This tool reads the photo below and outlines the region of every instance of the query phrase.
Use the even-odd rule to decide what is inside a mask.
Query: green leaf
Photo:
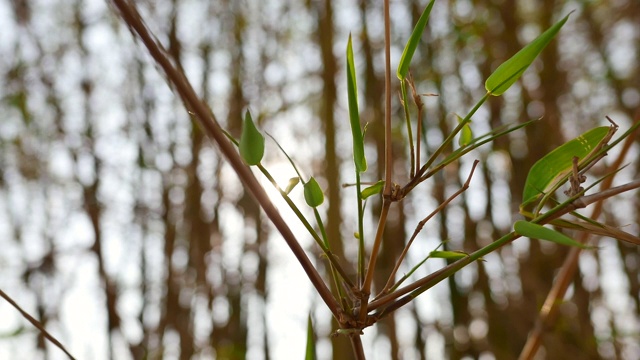
[[[378,194],[383,190],[385,182],[382,180],[380,180],[373,185],[372,185],[362,190],[362,199],[365,199],[371,196]]]
[[[403,51],[397,71],[397,77],[402,81],[406,78],[412,58],[428,21],[432,7],[433,7],[435,0],[431,0],[423,12],[418,21]]]
[[[432,258],[442,258],[452,260],[458,260],[466,257],[469,256],[469,255],[461,251],[432,251],[429,256]]]
[[[300,178],[298,177],[294,177],[290,179],[287,186],[284,191],[287,194],[289,194],[295,187],[300,181]]]
[[[526,221],[520,220],[514,224],[514,230],[520,235],[534,239],[535,238],[553,242],[561,245],[572,246],[584,249],[589,249],[594,248],[576,241],[561,233],[549,228]]]
[[[316,355],[316,349],[315,338],[312,323],[311,315],[308,316],[307,336],[307,340],[305,356],[305,360],[314,360],[317,358]]]
[[[460,135],[458,142],[461,147],[463,147],[471,143],[473,139],[473,135],[472,131],[470,127],[470,121],[465,124],[461,130]],[[459,123],[460,123],[464,120],[460,116],[456,114]]]
[[[356,75],[354,63],[351,36],[350,34],[348,41],[347,48],[347,82],[349,113],[351,127],[353,140],[353,153],[355,166],[357,171],[362,172],[366,171],[367,167],[367,164],[364,152],[364,142],[362,132],[360,125],[358,105]]]
[[[244,161],[249,165],[257,165],[261,161],[264,154],[265,145],[264,144],[264,137],[255,126],[249,111],[247,111],[245,117],[243,124],[242,133],[240,139],[239,148],[240,154]]]
[[[501,95],[512,85],[513,85],[541,52],[557,34],[562,27],[566,22],[571,14],[569,14],[547,30],[518,52],[505,62],[500,65],[485,82],[485,87],[488,92],[495,96]]]
[[[322,204],[324,200],[324,196],[322,191],[320,187],[315,178],[311,177],[309,181],[304,184],[304,195],[306,203],[310,206],[314,208]]]
[[[573,161],[573,157],[576,156],[581,160],[586,159],[591,152],[609,132],[609,126],[605,126],[592,129],[560,146],[549,153],[533,165],[526,179],[523,195],[523,201],[521,209],[537,200],[541,195],[545,194],[552,189],[558,184],[566,180],[569,175],[572,171]]]

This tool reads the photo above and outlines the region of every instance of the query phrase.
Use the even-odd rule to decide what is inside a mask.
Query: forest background
[[[345,338],[330,339],[331,315],[318,298],[284,242],[167,85],[162,74],[107,1],[0,1],[0,250],[0,288],[41,321],[76,357],[95,359],[140,358],[147,349],[153,358],[300,358],[304,352],[307,314],[313,314],[320,359],[351,358],[351,348]],[[481,161],[469,190],[424,227],[407,262],[414,265],[446,239],[446,248],[471,252],[508,231],[518,215],[525,178],[532,164],[553,148],[595,126],[607,125],[606,114],[626,129],[640,103],[640,4],[636,1],[449,1],[437,1],[411,69],[419,92],[440,95],[425,98],[425,149],[435,148],[456,124],[454,113],[464,114],[484,92],[483,83],[494,68],[571,10],[576,10],[561,32],[515,86],[480,109],[471,125],[476,135],[505,124],[542,118],[524,129],[485,146],[420,187],[400,205],[387,224],[387,238],[408,239],[417,222],[461,187],[475,158]],[[176,0],[137,2],[140,12],[228,131],[239,137],[243,112],[250,108],[261,129],[275,136],[308,176],[315,176],[329,201],[320,208],[330,239],[354,239],[354,192],[340,185],[353,182],[347,105],[344,51],[349,33],[353,35],[363,121],[369,123],[366,140],[370,182],[382,178],[383,58],[382,3],[370,1],[215,1]],[[520,351],[569,248],[521,239],[463,270],[366,332],[363,341],[369,359],[514,358]],[[601,237],[598,251],[584,252],[556,326],[544,336],[542,352],[558,359],[584,353],[584,358],[633,359],[640,356],[640,251],[625,243]],[[0,304],[0,358],[65,358],[3,300]],[[427,2],[397,1],[392,2],[392,64],[397,65],[404,44]],[[633,192],[606,203],[602,220],[638,234],[640,198]],[[265,165],[282,185],[295,174],[274,143],[267,142]],[[404,242],[384,241],[374,287],[381,288]],[[396,121],[395,175],[408,177],[402,122]],[[638,177],[637,148],[634,144],[628,167],[618,175],[621,183]],[[331,246],[341,259],[355,259],[356,240]],[[300,225],[290,224],[310,254],[319,252]],[[431,260],[414,276],[421,277],[444,266],[443,260]],[[286,218],[294,219],[273,191],[273,200]],[[376,204],[369,204],[367,222],[375,225]],[[400,103],[394,98],[396,119],[402,119]],[[300,188],[291,195],[302,203]]]

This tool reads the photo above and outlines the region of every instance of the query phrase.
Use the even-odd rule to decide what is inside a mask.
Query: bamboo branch
[[[419,295],[474,261],[488,254],[513,241],[522,236],[512,231],[483,248],[478,250],[470,255],[450,264],[427,276],[422,278],[411,284],[399,289],[368,304],[368,311],[372,311],[382,307],[382,309],[375,314],[371,315],[372,319],[367,322],[372,323],[388,315],[412,300]],[[544,214],[530,221],[542,225],[560,217],[577,209],[582,208],[632,189],[640,188],[640,179],[631,183],[612,188],[594,195],[586,196],[579,194],[558,205]]]
[[[217,144],[219,148],[245,186],[251,193],[281,234],[296,257],[319,294],[340,324],[345,324],[348,319],[348,315],[344,313],[326,285],[324,281],[309,259],[292,232],[271,201],[249,168],[245,165],[233,146],[225,136],[215,117],[204,102],[200,100],[183,72],[177,69],[172,63],[163,47],[147,27],[132,1],[122,0],[111,0],[119,11],[121,16],[132,32],[137,34],[147,48],[150,54],[164,71],[168,79],[182,99],[188,111],[192,112],[206,132]]]
[[[358,320],[363,321],[367,312],[367,305],[379,250],[382,242],[382,237],[386,223],[387,215],[391,204],[392,188],[392,184],[391,180],[392,174],[392,150],[391,127],[391,78],[390,55],[390,25],[389,0],[384,0],[384,21],[385,43],[385,186],[383,192],[383,200],[382,209],[371,254],[363,283],[361,289],[361,302]]]
[[[42,333],[42,335],[52,343],[66,354],[70,359],[75,360],[75,359],[59,341],[45,329],[43,325],[37,320],[19,306],[12,298],[7,295],[4,291],[0,290],[0,297],[4,298],[7,302],[20,312],[21,315]]]
[[[391,54],[390,45],[390,25],[389,4],[389,0],[384,0],[384,9],[385,55],[385,140],[385,187],[383,192],[383,196],[388,197],[391,195],[392,184],[391,180],[392,176],[392,149],[391,126],[391,62],[390,58]]]
[[[387,283],[380,293],[378,297],[387,293],[392,286],[397,272],[407,254],[409,249],[413,242],[424,226],[430,219],[444,209],[450,202],[469,188],[470,182],[477,165],[478,165],[479,161],[475,159],[470,173],[466,181],[461,188],[452,195],[429,214],[429,215],[419,222],[412,236],[408,242],[397,260],[394,268],[389,276]]]

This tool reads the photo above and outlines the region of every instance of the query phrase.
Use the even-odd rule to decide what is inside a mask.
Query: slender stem
[[[336,268],[333,264],[335,261],[331,255],[330,250],[324,253],[328,258],[330,266],[330,272],[340,299],[345,297],[343,286],[341,287]],[[318,226],[321,232],[325,247],[329,250],[330,248],[325,228],[321,217],[316,207],[314,207],[313,210]]]
[[[328,241],[324,227],[321,221],[319,221],[319,214],[317,214],[316,220],[318,220],[319,226],[323,235],[324,241],[321,239],[306,218],[288,195],[288,194],[281,189],[273,177],[263,165],[259,164],[257,166],[265,176],[279,192],[284,200],[286,201],[290,208],[295,214],[315,240],[317,244],[326,256],[332,267],[339,273],[346,284],[353,290],[355,287],[346,272],[330,250]]]
[[[479,147],[509,133],[526,126],[537,120],[531,120],[515,126],[511,128],[505,126],[505,130],[493,130],[498,132],[486,134],[477,139],[475,139],[473,143],[459,149],[445,158],[443,161],[434,166],[430,170],[422,169],[420,170],[419,174],[423,174],[422,177],[413,177],[401,190],[402,196],[406,196],[413,188],[423,181],[429,178],[449,164],[457,160],[466,154]]]
[[[317,209],[317,208],[314,207],[313,209],[317,224],[320,229],[322,237],[324,244],[327,249],[330,249],[330,245],[327,236],[325,228],[323,222]]]
[[[468,256],[446,266],[427,276],[420,279],[413,283],[369,303],[369,311],[375,310],[410,292],[411,298],[415,298],[416,296],[432,287],[441,281],[452,275],[467,265],[491,252],[512,241],[519,237],[515,232],[510,232],[487,246],[473,253]],[[380,312],[375,316],[380,317],[391,312],[385,308],[382,312]],[[393,307],[394,310],[401,306]],[[403,306],[408,301],[402,303]]]
[[[394,291],[419,268],[430,258],[431,258],[431,254],[429,254],[421,261],[416,264],[411,270],[407,272],[392,286],[388,292],[390,292]],[[437,251],[439,248],[443,246],[445,242],[441,242],[433,251]],[[385,295],[387,294],[382,293],[381,292],[380,297]]]
[[[366,251],[364,239],[364,230],[363,219],[364,215],[363,202],[361,190],[360,176],[360,172],[356,168],[356,182],[357,200],[358,222],[358,251],[358,281],[360,285],[364,282],[365,266],[365,255]]]
[[[402,197],[406,196],[413,188],[430,177],[448,164],[454,161],[463,155],[477,147],[492,140],[487,140],[477,144],[474,146],[469,146],[455,157],[447,159],[440,163],[433,169],[427,171],[433,164],[441,153],[447,148],[454,138],[461,130],[465,125],[471,121],[471,118],[490,96],[490,93],[486,93],[476,104],[466,116],[447,137],[429,158],[425,164],[420,168],[416,174],[401,190]],[[529,123],[525,123],[519,127],[524,126]],[[499,136],[497,134],[494,138]],[[511,130],[507,130],[508,133]]]
[[[383,198],[383,202],[376,235],[369,262],[365,279],[361,289],[363,300],[360,307],[359,318],[361,321],[365,318],[367,311],[367,302],[370,292],[376,262],[380,248],[387,218],[391,202],[388,198]]]
[[[450,202],[469,188],[470,182],[474,172],[479,162],[478,160],[475,160],[470,173],[466,181],[460,189],[453,194],[441,204],[418,224],[412,236],[397,260],[393,270],[392,271],[384,288],[380,293],[385,294],[392,286],[397,272],[407,254],[410,247],[417,236],[427,222],[434,216],[444,209]]]
[[[421,143],[422,123],[423,119],[422,118],[422,108],[419,104],[418,106],[417,113],[417,121],[416,142],[416,166],[415,164],[416,169],[420,167],[421,147]]]
[[[412,129],[411,125],[409,108],[407,96],[407,91],[406,84],[407,80],[403,80],[401,83],[401,89],[402,103],[404,111],[407,131],[408,141],[410,148],[410,177],[413,178],[418,167],[416,165],[416,152],[414,148],[413,139]]]
[[[417,118],[416,141],[416,148],[415,165],[412,164],[412,170],[420,168],[421,146],[422,124],[422,109],[424,104],[420,96],[417,92],[415,86],[414,80],[410,71],[408,77],[408,83],[411,89],[412,97],[417,109]],[[415,172],[413,170],[410,177],[412,178],[415,176]],[[408,106],[406,110],[408,115]]]
[[[156,41],[157,37],[150,32],[134,5],[126,0],[112,0],[129,28],[138,35],[147,48],[150,54],[164,71],[171,84],[180,95],[188,110],[193,112],[208,135],[217,143],[220,150],[227,159],[238,176],[268,216],[296,257],[319,294],[339,323],[344,324],[348,317],[342,310],[339,304],[310,260],[297,240],[295,236],[270,200],[268,196],[251,171],[244,163],[233,146],[226,138],[215,118],[203,101],[200,100],[183,72],[176,68],[168,57],[167,52],[161,44]]]
[[[331,265],[333,275],[336,282],[334,270],[338,272],[351,291],[355,290],[355,286],[332,253],[329,244],[325,229],[317,210],[314,207],[314,213],[323,237],[323,239],[321,239],[306,218],[284,190],[282,190],[273,177],[260,162],[257,167],[270,182],[279,193],[299,219],[316,242],[326,256]],[[294,168],[301,182],[304,184],[300,173],[290,157],[273,137],[269,134],[266,134],[271,137],[289,160]],[[239,146],[239,142],[230,134],[226,130],[222,129],[224,134],[235,146]]]
[[[416,176],[420,176],[434,163],[437,158],[452,141],[454,137],[458,134],[465,125],[470,122],[471,118],[490,96],[490,93],[486,93],[478,102],[466,116],[447,137],[442,143],[429,158],[425,164],[420,170]],[[421,179],[422,181],[427,179]]]
[[[37,320],[24,310],[8,295],[4,291],[0,290],[0,296],[4,299],[17,310],[28,321],[41,332],[43,336],[66,354],[70,359],[75,360],[75,359],[63,345],[52,335],[46,330],[42,323]]]
[[[391,182],[392,168],[391,117],[391,77],[390,54],[390,27],[389,0],[384,0],[384,10],[385,56],[385,186],[383,192],[383,202],[381,212],[369,262],[364,280],[361,287],[361,298],[360,309],[358,319],[362,322],[367,315],[367,304],[370,292],[376,261],[382,240],[382,236],[391,202],[391,192],[392,186]]]
[[[321,217],[316,207],[314,207],[313,210],[318,226],[320,229],[325,246],[328,251],[325,251],[325,255],[328,257],[330,268],[330,272],[340,299],[345,298],[344,290],[339,279],[337,271],[337,261],[332,255],[330,250],[330,246],[325,228]],[[341,268],[340,270],[340,275],[349,286],[350,291],[353,292],[354,287],[347,276]]]
[[[391,293],[369,303],[368,308],[369,311],[384,307],[381,311],[373,315],[376,320],[388,315],[404,305],[419,295],[455,273],[472,262],[477,260],[488,254],[513,241],[522,236],[513,231],[462,259],[461,259],[403,288],[401,288]],[[539,216],[530,222],[540,224],[545,224],[563,215],[605,199],[631,189],[640,187],[640,179],[632,183],[609,189],[598,194],[587,196],[582,196],[579,194],[558,205],[544,214]],[[393,301],[408,293],[408,295],[394,302]]]
[[[392,177],[392,149],[391,126],[391,62],[390,58],[391,54],[390,45],[390,25],[389,4],[389,0],[384,0],[384,22],[385,44],[385,140],[385,187],[383,191],[383,196],[390,196],[392,187],[391,179]]]

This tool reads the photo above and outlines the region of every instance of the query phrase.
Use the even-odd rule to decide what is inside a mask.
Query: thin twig
[[[284,190],[282,190],[273,177],[263,165],[259,164],[257,166],[264,176],[269,180],[276,190],[280,193],[282,197],[287,203],[292,210],[314,239],[323,252],[327,259],[338,272],[349,288],[350,292],[355,291],[355,286],[339,262],[338,258],[332,252],[330,248],[325,245],[306,218]]]
[[[244,163],[235,149],[225,136],[220,126],[206,104],[200,100],[183,72],[176,68],[168,57],[165,49],[147,27],[132,1],[122,0],[111,0],[119,10],[121,16],[132,32],[137,34],[147,48],[150,54],[163,69],[169,80],[183,100],[188,111],[193,112],[206,132],[217,144],[220,150],[227,159],[238,176],[262,208],[278,230],[300,263],[316,290],[340,324],[345,324],[349,318],[342,310],[321,276],[315,268],[283,218],[282,218],[264,190],[251,171]]]
[[[358,318],[361,322],[365,319],[367,311],[367,304],[370,293],[370,290],[373,279],[374,270],[381,244],[387,217],[390,208],[391,202],[387,197],[383,197],[383,201],[381,213],[379,218],[379,222],[369,262],[369,266],[367,269],[366,276],[361,290],[362,294],[362,299]]]
[[[384,0],[384,15],[385,49],[385,140],[385,187],[382,195],[387,197],[391,195],[391,189],[392,185],[391,181],[392,177],[392,153],[391,120],[391,62],[390,58],[391,54],[390,45],[390,25],[389,0]]]
[[[367,305],[379,250],[381,246],[382,238],[391,201],[392,187],[391,177],[392,173],[392,162],[391,113],[391,76],[390,53],[390,25],[389,0],[384,0],[384,21],[385,43],[385,146],[385,186],[383,192],[383,203],[375,238],[365,277],[361,289],[361,297],[362,297],[358,319],[363,322],[367,312]]]
[[[22,316],[41,332],[43,336],[60,349],[71,359],[76,360],[57,339],[47,331],[41,323],[24,310],[10,297],[6,293],[0,289],[0,296],[3,298],[11,305],[20,312]]]
[[[421,140],[422,124],[422,111],[424,104],[421,98],[417,93],[413,77],[411,72],[409,71],[408,79],[409,85],[411,89],[412,97],[417,109],[417,121],[416,142],[415,169],[419,169],[420,167]],[[412,177],[416,174],[412,173]]]
[[[431,274],[418,280],[413,283],[384,296],[368,304],[368,310],[372,311],[382,307],[385,307],[376,314],[371,315],[372,320],[367,321],[372,323],[388,315],[404,305],[422,293],[455,273],[472,262],[496,250],[520,237],[520,235],[512,231],[499,239],[467,256],[438,270]],[[632,189],[640,188],[640,179],[631,183],[612,188],[597,194],[586,196],[577,195],[540,216],[531,222],[542,225],[573,211],[590,205]]]
[[[441,211],[453,200],[469,188],[470,182],[479,161],[475,160],[469,175],[466,181],[460,189],[453,194],[426,217],[418,223],[411,238],[407,243],[401,254],[397,260],[394,268],[389,276],[387,283],[378,296],[386,294],[392,286],[397,272],[407,254],[409,249],[413,242],[424,226],[430,219]]]
[[[424,165],[420,168],[412,179],[398,192],[398,196],[395,200],[399,200],[403,198],[416,186],[430,177],[447,164],[442,164],[436,168],[428,172],[430,166],[435,162],[438,157],[452,141],[453,139],[462,129],[469,122],[471,118],[488,98],[490,97],[491,93],[486,93],[470,111],[467,115],[445,139],[435,151],[429,157]]]
[[[404,110],[406,126],[407,130],[407,141],[409,145],[410,153],[410,173],[409,175],[411,179],[415,176],[415,172],[418,167],[416,165],[416,150],[413,143],[413,132],[411,126],[411,116],[409,110],[409,106],[407,96],[407,82],[411,80],[407,79],[402,80],[401,85],[401,93],[399,97]]]

